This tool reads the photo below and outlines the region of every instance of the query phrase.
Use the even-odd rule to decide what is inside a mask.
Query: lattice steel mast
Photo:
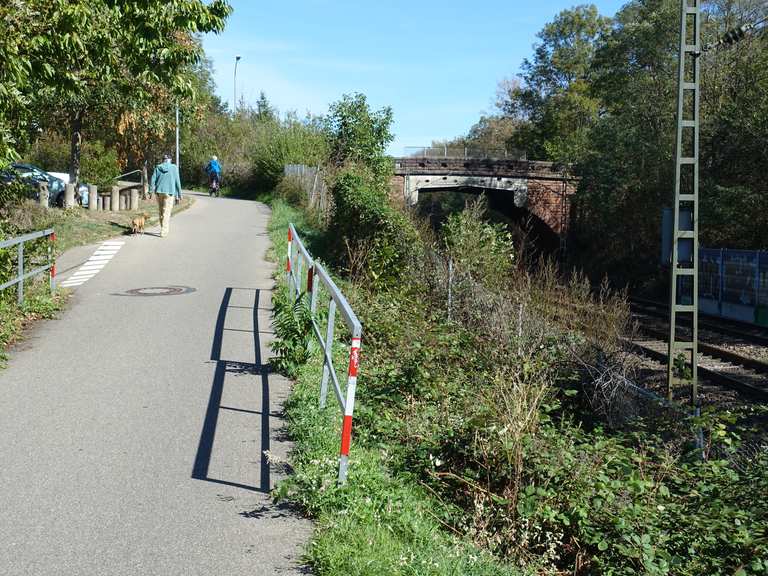
[[[679,382],[689,383],[691,394],[691,403],[695,406],[698,401],[697,372],[698,368],[698,263],[699,146],[700,46],[701,0],[682,0],[678,84],[677,136],[676,143],[674,206],[670,284],[670,312],[667,378],[667,395],[672,400],[675,385]],[[681,328],[685,324],[690,325],[689,338],[685,338]]]

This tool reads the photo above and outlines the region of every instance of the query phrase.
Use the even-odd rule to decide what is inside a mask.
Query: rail
[[[46,229],[46,230],[30,233],[10,239],[0,241],[0,249],[6,249],[17,245],[17,272],[16,277],[0,285],[0,291],[15,285],[17,286],[18,298],[18,303],[21,307],[24,301],[24,281],[29,278],[36,276],[50,270],[49,278],[51,293],[55,288],[55,280],[56,270],[52,247],[55,240],[55,233],[54,229]],[[44,237],[48,237],[50,240],[47,247],[47,255],[48,263],[29,271],[25,271],[24,243]]]
[[[288,231],[286,270],[289,293],[292,301],[309,298],[310,312],[313,332],[323,351],[323,371],[320,386],[319,406],[325,409],[328,392],[328,383],[332,383],[335,397],[343,413],[343,417],[338,479],[341,484],[345,483],[347,478],[357,377],[359,366],[362,326],[347,300],[322,265],[313,259],[298,234],[293,224],[289,224]],[[343,390],[333,362],[333,348],[337,312],[339,312],[351,334],[346,389]],[[324,338],[317,312],[323,293],[328,304]]]

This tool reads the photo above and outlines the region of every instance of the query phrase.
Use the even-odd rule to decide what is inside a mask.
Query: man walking
[[[155,167],[151,180],[150,189],[150,193],[155,193],[158,201],[160,223],[161,229],[160,236],[164,237],[168,236],[170,223],[174,200],[181,200],[181,187],[179,174],[177,166],[171,163],[171,158],[167,153],[163,157],[163,162]]]

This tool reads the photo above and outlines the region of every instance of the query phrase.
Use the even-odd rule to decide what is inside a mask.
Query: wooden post
[[[118,186],[112,186],[111,193],[110,211],[119,211],[119,197],[120,195]]]
[[[48,182],[40,182],[38,186],[39,196],[38,201],[40,206],[47,210],[49,206],[49,193]]]
[[[99,201],[98,190],[96,185],[88,184],[89,204],[89,211],[93,212],[94,211],[98,210],[99,206]]]
[[[75,192],[75,185],[70,183],[65,185],[65,199],[64,208],[72,208],[75,204],[74,194]]]

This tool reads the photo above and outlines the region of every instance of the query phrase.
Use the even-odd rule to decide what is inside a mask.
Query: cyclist
[[[219,194],[219,189],[221,181],[221,175],[222,171],[221,166],[218,161],[217,156],[213,155],[205,168],[205,172],[207,173],[209,180],[209,195]]]

